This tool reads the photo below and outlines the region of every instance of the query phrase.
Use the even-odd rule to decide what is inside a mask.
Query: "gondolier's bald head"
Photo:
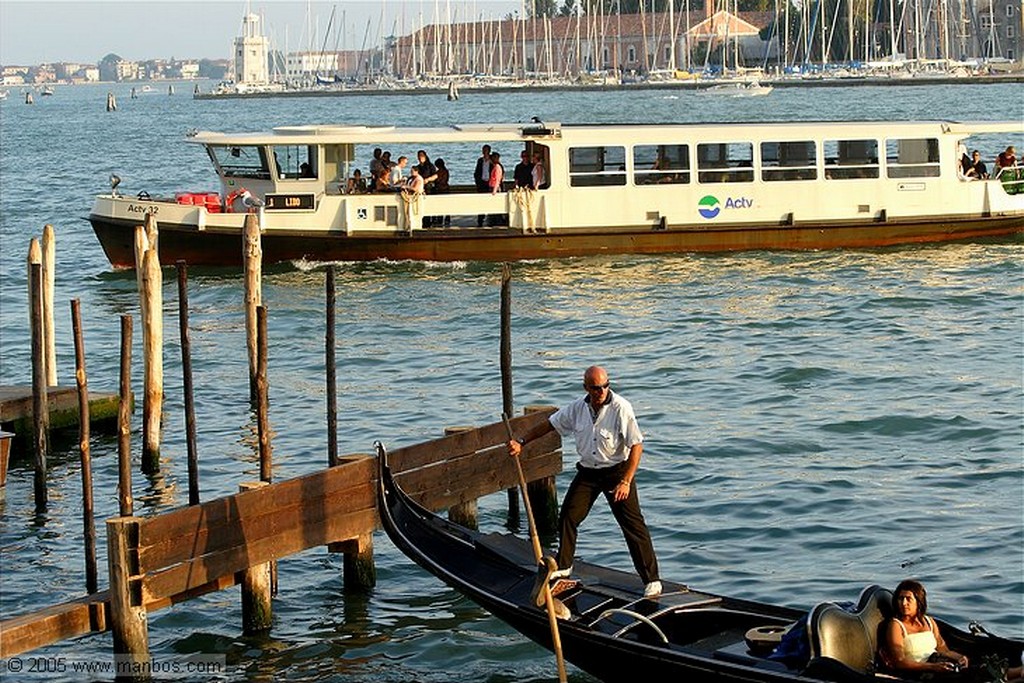
[[[608,376],[606,370],[600,366],[594,365],[587,368],[584,374],[584,387],[589,395],[602,401],[605,399],[609,384]]]

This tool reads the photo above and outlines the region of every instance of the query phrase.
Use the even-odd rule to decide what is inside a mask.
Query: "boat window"
[[[279,179],[315,179],[317,175],[316,170],[316,147],[301,145],[277,145],[272,148]]]
[[[869,139],[859,139],[857,140],[826,140],[823,144],[823,151],[825,162],[825,179],[832,180],[879,178],[878,145],[877,140]]]
[[[886,139],[886,155],[887,177],[892,178],[921,177],[935,177],[940,176],[938,140],[934,138],[926,139]]]
[[[682,144],[672,144],[668,145],[638,145],[633,148],[633,161],[634,183],[638,185],[653,184],[684,184],[690,182],[690,166],[688,145]]]
[[[761,142],[761,153],[762,181],[813,180],[817,178],[816,159],[816,147],[814,141],[792,141],[788,142]]]
[[[264,148],[256,146],[221,146],[209,145],[208,149],[210,156],[224,177],[233,177],[263,179],[270,179],[270,172],[266,154]]]
[[[731,143],[706,143],[698,145],[698,180],[702,183],[723,183],[752,182],[754,178],[753,165],[753,143],[739,142]]]
[[[626,185],[625,164],[625,147],[613,147],[597,146],[595,147],[575,147],[569,149],[570,165],[570,184],[575,187],[592,186]]]

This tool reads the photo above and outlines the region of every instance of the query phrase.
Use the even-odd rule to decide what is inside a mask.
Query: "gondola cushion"
[[[891,604],[892,596],[891,591],[877,586],[871,586],[862,591],[856,610],[849,612],[833,602],[821,603],[812,610],[808,622],[808,635],[810,644],[811,660],[807,669],[815,668],[821,664],[814,660],[825,659],[834,660],[859,673],[865,674],[874,672],[879,628],[892,614]]]

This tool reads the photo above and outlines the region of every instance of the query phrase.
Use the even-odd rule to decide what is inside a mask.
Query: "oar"
[[[554,601],[548,582],[544,580],[543,591],[557,664],[560,683],[567,683],[567,677],[561,643]],[[520,489],[524,503],[530,535],[536,560],[539,566],[543,561],[543,556],[540,543],[535,524],[531,506],[527,493],[527,486],[519,457],[515,457],[514,460],[518,476]],[[513,441],[514,437],[508,416],[503,413],[502,417],[509,439]]]

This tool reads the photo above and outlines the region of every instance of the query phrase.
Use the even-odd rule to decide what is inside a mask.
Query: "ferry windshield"
[[[265,151],[262,147],[254,146],[221,146],[209,145],[208,150],[214,163],[224,177],[233,177],[263,179],[270,179],[270,172]]]

